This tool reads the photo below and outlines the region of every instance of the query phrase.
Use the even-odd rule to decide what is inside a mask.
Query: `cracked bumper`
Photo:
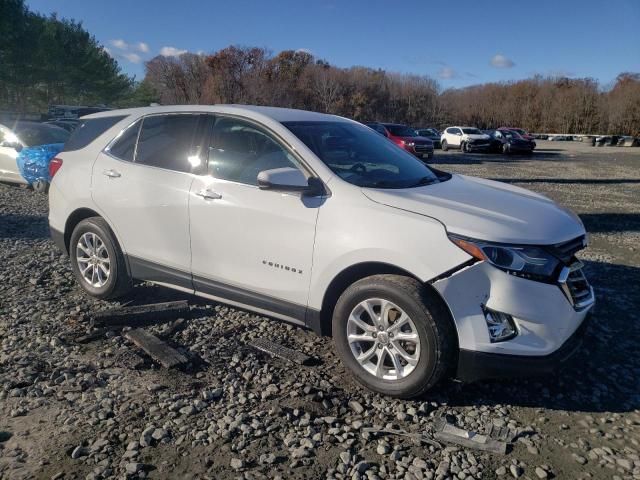
[[[536,375],[548,373],[568,359],[579,347],[584,329],[584,321],[591,307],[576,312],[559,285],[536,282],[510,275],[484,262],[480,262],[459,271],[449,277],[439,280],[433,284],[449,307],[457,329],[459,344],[458,378],[466,381],[489,378]],[[483,305],[493,310],[506,313],[512,316],[517,327],[518,335],[509,341],[491,343],[482,308]]]

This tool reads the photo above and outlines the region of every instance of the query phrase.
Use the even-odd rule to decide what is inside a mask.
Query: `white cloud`
[[[123,53],[121,56],[127,60],[132,63],[136,63],[136,64],[141,62],[141,58],[140,55],[130,52],[132,53]]]
[[[437,75],[439,79],[447,80],[455,78],[458,76],[456,71],[452,68],[448,66],[443,66],[439,71]]]
[[[179,56],[185,53],[187,53],[187,50],[183,50],[170,46],[164,46],[166,47],[162,47],[160,51],[160,55],[167,56]]]
[[[516,65],[512,60],[501,54],[496,54],[491,58],[490,63],[493,67],[498,68],[511,68]]]
[[[110,48],[104,47],[105,52],[115,59],[120,61],[123,60],[136,64],[141,63],[142,59],[140,53],[147,53],[149,49],[148,45],[142,41],[135,44],[130,44],[122,39],[114,39],[109,41],[109,44],[113,46],[115,50]]]
[[[113,39],[115,40],[110,40],[110,44],[119,49],[123,50],[127,50],[130,46],[124,40],[120,39]]]
[[[548,75],[554,77],[574,77],[575,73],[563,69],[560,69],[556,70],[550,70],[548,71]]]

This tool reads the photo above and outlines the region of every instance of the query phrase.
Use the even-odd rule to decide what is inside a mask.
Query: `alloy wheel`
[[[415,368],[418,363],[421,352],[421,342],[415,323],[399,306],[387,300],[379,298],[370,298],[361,302],[354,308],[349,316],[347,324],[347,339],[352,353],[357,362],[369,373],[381,379],[388,380],[399,380],[408,376]]]
[[[107,248],[103,240],[96,234],[92,232],[85,232],[79,239],[76,248],[76,261],[82,278],[90,285],[95,288],[101,288],[107,283],[110,273],[110,260]]]

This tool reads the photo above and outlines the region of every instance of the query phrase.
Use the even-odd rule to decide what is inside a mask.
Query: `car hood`
[[[484,134],[464,134],[464,137],[468,139],[472,139],[489,140],[490,138],[488,135]]]
[[[408,189],[363,189],[364,195],[374,202],[433,218],[444,224],[448,232],[472,238],[488,241],[505,243],[547,245],[559,243],[575,238],[585,233],[582,223],[574,213],[558,205],[546,197],[522,188],[499,182],[454,174],[450,180],[427,186]]]

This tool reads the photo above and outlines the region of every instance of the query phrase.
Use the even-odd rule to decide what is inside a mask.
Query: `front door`
[[[256,185],[259,171],[277,168],[290,167],[304,169],[292,154],[265,129],[251,122],[231,117],[218,117],[215,122],[208,152],[207,171],[194,179],[189,198],[193,280],[196,290],[207,295],[264,311],[289,320],[302,321],[305,316],[311,272],[316,221],[322,199],[261,189]]]
[[[457,128],[453,128],[449,130],[451,130],[451,134],[447,136],[447,140],[450,145],[459,147],[461,143],[462,133],[463,132],[459,129]]]

